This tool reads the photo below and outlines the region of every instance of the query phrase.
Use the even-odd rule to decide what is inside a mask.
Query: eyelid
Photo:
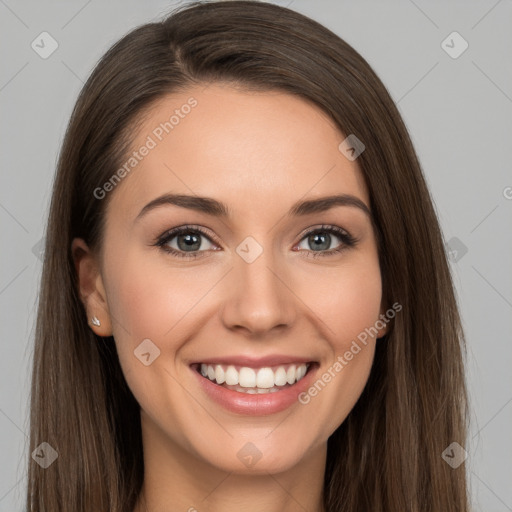
[[[299,235],[299,241],[301,241],[306,235],[310,235],[318,231],[326,230],[327,231],[339,231],[340,234],[343,234],[349,237],[352,237],[351,233],[342,227],[331,224],[317,224],[319,225],[314,225],[307,228],[302,231]]]
[[[188,229],[191,231],[198,231],[207,237],[210,237],[216,244],[221,245],[219,240],[212,230],[201,225],[195,224],[182,224],[169,229],[164,232],[154,240],[155,243],[167,237],[172,234],[174,234],[182,229]],[[350,232],[344,228],[330,224],[317,224],[304,229],[298,236],[300,241],[307,235],[311,234],[318,230],[324,229],[326,230],[333,229],[334,231],[339,230],[348,236],[352,236]]]
[[[155,245],[162,241],[165,241],[171,237],[174,237],[182,231],[196,231],[207,238],[208,238],[217,245],[221,245],[220,241],[214,233],[208,228],[195,224],[182,224],[169,229],[157,237],[154,241]]]

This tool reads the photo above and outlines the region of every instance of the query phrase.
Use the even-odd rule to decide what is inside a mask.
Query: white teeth
[[[200,367],[200,373],[206,378],[219,384],[224,384],[228,386],[239,386],[243,388],[252,388],[243,391],[251,394],[260,393],[274,392],[278,391],[277,387],[292,385],[302,379],[306,374],[309,364],[289,365],[287,370],[285,366],[272,367],[264,367],[256,370],[249,367],[239,367],[238,371],[234,365],[227,366],[219,364],[215,364],[211,365],[202,363]]]
[[[238,385],[239,381],[239,375],[237,371],[234,366],[228,366],[226,371],[225,374],[225,380],[226,384],[231,385]]]
[[[280,366],[276,371],[274,375],[274,381],[276,386],[283,386],[287,384],[287,373],[284,367]]]
[[[225,373],[221,365],[216,365],[215,368],[215,380],[216,380],[218,384],[222,384],[225,380]],[[212,380],[214,379],[209,379]]]
[[[246,367],[242,367],[239,372],[239,385],[243,387],[256,387],[256,375],[255,371],[251,368]]]
[[[274,373],[271,368],[263,368],[259,369],[256,377],[256,381],[255,385],[259,388],[266,388],[268,389],[274,387],[274,382],[275,378]]]

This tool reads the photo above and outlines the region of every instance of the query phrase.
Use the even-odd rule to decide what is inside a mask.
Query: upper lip
[[[234,365],[257,368],[299,363],[299,364],[315,362],[310,358],[275,354],[262,357],[245,356],[243,355],[222,356],[203,359],[195,361],[190,364],[217,364]]]

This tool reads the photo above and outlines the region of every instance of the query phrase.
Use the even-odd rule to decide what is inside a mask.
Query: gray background
[[[444,236],[452,256],[451,264],[467,336],[468,352],[468,374],[472,411],[472,423],[465,464],[470,478],[472,497],[475,511],[497,512],[512,511],[512,350],[510,321],[512,310],[512,241],[511,230],[512,208],[512,141],[512,2],[508,0],[429,2],[423,0],[379,1],[275,0],[321,22],[342,37],[368,60],[390,91],[411,133],[436,205]],[[0,0],[1,74],[0,78],[1,140],[0,234],[1,240],[0,292],[1,314],[0,401],[0,512],[23,510],[27,447],[30,362],[33,349],[33,328],[41,266],[38,251],[46,217],[57,155],[76,95],[96,62],[112,43],[134,26],[160,17],[177,3],[169,1],[54,1]],[[60,46],[48,59],[42,59],[30,46],[42,31],[48,31]],[[440,44],[455,30],[469,43],[468,49],[457,58],[450,57]],[[458,41],[449,44],[460,49]]]

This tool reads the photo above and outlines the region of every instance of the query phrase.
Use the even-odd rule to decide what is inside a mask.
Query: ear
[[[75,238],[72,242],[71,248],[75,269],[78,279],[80,297],[84,305],[86,311],[88,324],[93,331],[99,336],[104,337],[112,336],[112,327],[105,289],[103,283],[97,258],[89,248],[83,239],[79,238]],[[92,323],[91,321],[94,316],[101,322],[99,326]]]

